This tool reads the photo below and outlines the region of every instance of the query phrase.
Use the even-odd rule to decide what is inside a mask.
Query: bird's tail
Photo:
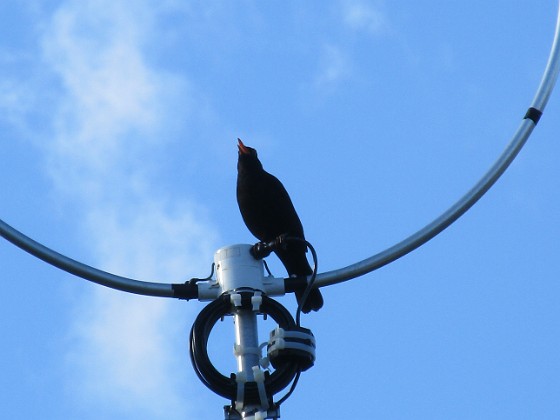
[[[317,311],[322,308],[324,301],[321,293],[319,289],[313,289],[309,294],[302,307],[302,313],[308,313],[312,311]],[[304,290],[299,290],[295,292],[297,301],[299,306],[301,303],[301,299],[303,298]]]

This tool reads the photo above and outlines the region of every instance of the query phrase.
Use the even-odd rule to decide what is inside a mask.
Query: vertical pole
[[[235,333],[235,353],[237,360],[238,371],[237,375],[243,377],[245,382],[251,382],[255,381],[254,367],[260,368],[260,357],[258,337],[257,316],[255,312],[250,309],[239,308],[234,315]],[[241,419],[254,419],[257,412],[262,413],[266,413],[267,409],[259,404],[245,404],[240,411]],[[243,401],[237,401],[237,403],[243,404]],[[243,386],[242,384],[237,386]]]
[[[234,316],[236,352],[238,371],[243,373],[248,381],[254,381],[253,366],[259,366],[259,354],[258,349],[259,345],[258,341],[257,318],[256,313],[251,310],[245,309],[239,309]]]
[[[253,308],[241,306],[239,301],[235,308],[233,317],[235,328],[235,344],[234,351],[237,361],[238,399],[234,402],[235,410],[240,414],[242,419],[264,419],[268,414],[268,403],[266,399],[266,392],[261,396],[263,389],[258,390],[262,404],[255,403],[244,405],[244,396],[240,387],[244,387],[246,382],[256,382],[258,386],[263,384],[263,378],[255,376],[263,374],[260,368],[260,356],[258,336],[257,311]],[[266,289],[264,282],[263,264],[261,260],[256,260],[250,253],[251,245],[241,244],[222,248],[217,251],[214,258],[216,266],[216,276],[222,293],[229,293],[234,297],[237,293],[262,291]],[[226,413],[227,420],[240,418]]]

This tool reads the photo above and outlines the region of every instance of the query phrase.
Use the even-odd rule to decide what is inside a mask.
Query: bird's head
[[[244,145],[244,143],[238,137],[238,153],[240,157],[243,155],[257,157],[257,152],[254,148]]]
[[[238,138],[238,171],[249,172],[259,171],[262,170],[262,165],[257,156],[257,152],[254,148],[247,146]]]

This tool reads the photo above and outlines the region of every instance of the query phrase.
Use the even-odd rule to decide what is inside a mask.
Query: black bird
[[[262,242],[271,242],[281,235],[305,239],[302,225],[290,198],[282,183],[274,176],[264,170],[255,149],[244,145],[242,141],[238,138],[238,154],[237,201],[243,219],[250,232]],[[297,241],[287,241],[274,251],[285,267],[290,276],[308,276],[313,273],[306,256],[307,248],[304,242]],[[319,310],[323,305],[323,298],[318,288],[312,290],[302,308],[303,313]],[[296,291],[296,296],[299,305],[304,290]]]

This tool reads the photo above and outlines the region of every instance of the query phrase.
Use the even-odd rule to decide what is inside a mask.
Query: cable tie
[[[278,337],[272,341],[271,348],[282,350],[286,348],[286,340],[282,338]]]
[[[276,337],[281,338],[283,338],[285,335],[285,330],[282,328],[278,326],[270,333],[270,338]]]
[[[269,409],[269,404],[266,392],[265,383],[265,377],[264,372],[260,370],[261,369],[257,366],[252,367],[253,375],[255,381],[257,385],[257,388],[260,400],[260,406],[265,409]]]
[[[238,372],[236,375],[235,379],[237,383],[237,392],[236,396],[235,407],[237,411],[241,411],[242,410],[244,406],[245,388],[246,379],[246,374],[243,372]]]
[[[268,417],[268,413],[265,411],[258,411],[254,413],[254,420],[266,420]]]
[[[241,307],[242,305],[242,296],[238,293],[234,293],[230,295],[230,300],[232,304],[236,307]]]
[[[266,357],[262,357],[259,361],[260,365],[263,369],[268,369],[270,365],[270,361],[268,357],[269,356],[264,356]]]
[[[252,309],[254,312],[258,312],[262,303],[262,297],[260,293],[261,292],[256,292],[255,295],[254,295],[251,297]]]
[[[234,343],[233,352],[234,356],[237,357],[241,356],[242,354],[242,346],[240,344]]]
[[[261,356],[261,352],[260,347],[244,347],[240,344],[234,344],[234,353],[235,357],[249,354],[253,354],[259,356],[259,359]]]

